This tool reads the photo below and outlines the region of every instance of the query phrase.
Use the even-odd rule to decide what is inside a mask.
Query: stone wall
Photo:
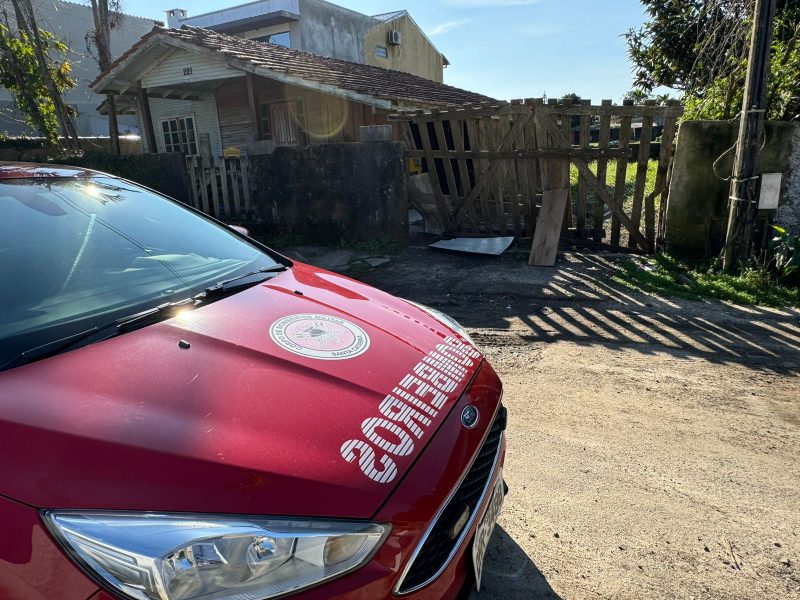
[[[692,257],[709,257],[717,255],[723,246],[727,227],[727,208],[731,174],[738,128],[738,122],[710,121],[685,121],[680,127],[666,217],[665,237],[668,251],[679,256]],[[765,144],[761,152],[758,168],[758,173],[779,172],[784,174],[779,210],[772,211],[771,222],[793,231],[800,231],[800,123],[769,121],[765,129]],[[720,159],[727,150],[731,151]]]
[[[327,144],[302,147],[279,147],[271,154],[249,156],[250,171],[249,180],[253,203],[259,216],[259,222],[251,225],[253,232],[275,235],[289,234],[302,237],[309,244],[335,244],[343,240],[353,242],[382,239],[404,244],[408,241],[408,206],[402,144],[398,142],[364,142],[360,143]]]

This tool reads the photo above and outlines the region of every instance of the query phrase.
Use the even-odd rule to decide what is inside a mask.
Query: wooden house
[[[95,93],[120,97],[119,104],[138,115],[146,151],[181,152],[190,157],[205,153],[218,157],[226,154],[271,152],[277,146],[359,141],[359,126],[386,124],[388,115],[402,108],[430,108],[479,103],[491,98],[400,71],[326,57],[259,41],[245,39],[202,28],[184,26],[180,29],[154,28],[115,62],[91,84]]]

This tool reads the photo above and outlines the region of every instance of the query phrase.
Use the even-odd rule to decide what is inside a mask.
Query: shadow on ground
[[[502,599],[537,600],[542,599],[557,600],[561,597],[555,593],[544,576],[525,552],[499,524],[495,529],[488,547],[483,572],[481,591],[472,593],[470,600]]]
[[[717,301],[701,302],[651,296],[633,291],[613,281],[620,257],[574,253],[561,256],[556,268],[534,268],[505,258],[464,256],[411,248],[388,265],[358,277],[370,284],[403,297],[432,306],[450,314],[468,328],[476,330],[477,341],[483,346],[565,341],[588,345],[601,345],[611,350],[632,349],[646,355],[666,354],[686,358],[698,358],[720,364],[737,364],[754,369],[789,375],[800,375],[800,312],[796,309],[776,309],[727,305]]]

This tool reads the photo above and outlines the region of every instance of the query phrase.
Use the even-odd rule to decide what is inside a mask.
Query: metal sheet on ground
[[[498,256],[507,250],[514,241],[514,237],[490,237],[488,238],[456,238],[449,240],[443,240],[430,245],[429,247],[439,249],[479,254],[493,255]]]

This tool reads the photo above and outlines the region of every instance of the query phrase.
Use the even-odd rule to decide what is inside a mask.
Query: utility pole
[[[729,215],[726,239],[723,255],[723,270],[728,273],[734,273],[738,271],[742,263],[749,255],[752,230],[757,213],[758,189],[757,164],[766,115],[770,54],[776,9],[776,0],[755,0],[752,32],[747,74],[735,161],[731,181],[729,203]]]

